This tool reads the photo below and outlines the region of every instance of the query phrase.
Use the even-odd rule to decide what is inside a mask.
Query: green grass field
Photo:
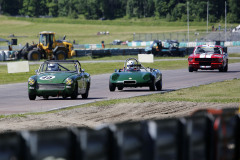
[[[204,102],[225,103],[240,103],[240,94],[239,90],[240,86],[240,79],[236,79],[232,80],[213,83],[211,84],[198,86],[179,90],[162,94],[161,93],[144,96],[129,98],[125,99],[121,99],[104,101],[100,101],[95,103],[84,105],[85,106],[106,106],[121,103],[133,103],[154,102],[169,102],[176,101],[197,102]],[[228,87],[224,89],[224,93],[222,86],[228,86]]]
[[[55,31],[60,40],[65,34],[67,36],[67,40],[73,41],[74,40],[80,44],[100,44],[103,40],[107,45],[111,42],[116,39],[132,41],[133,39],[133,33],[162,33],[187,32],[187,23],[183,22],[166,22],[165,20],[159,19],[148,18],[142,19],[123,19],[102,21],[98,20],[89,20],[77,19],[77,20],[65,18],[18,18],[12,17],[0,16],[0,38],[12,39],[8,36],[14,34],[18,40],[18,44],[25,45],[26,42],[32,43],[33,42],[38,43],[38,33],[42,31]],[[206,23],[202,22],[190,22],[190,32],[202,31],[206,31]],[[110,35],[97,35],[97,32],[103,31],[109,31]],[[209,24],[209,31],[212,25]],[[6,45],[4,42],[0,45]]]

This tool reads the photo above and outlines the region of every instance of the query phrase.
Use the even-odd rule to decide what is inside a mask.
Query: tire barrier
[[[124,55],[135,55],[144,53],[144,49],[139,48],[135,49],[120,49],[114,48],[116,49],[107,49],[91,50],[75,50],[76,52],[76,57],[88,56],[92,56],[90,57],[95,58],[107,56]]]
[[[82,127],[75,127],[39,130],[30,130],[2,133],[0,135],[0,159],[3,160],[88,160],[240,160],[240,115],[237,109],[224,109],[222,110],[201,110],[188,117],[164,119],[160,120],[152,120],[136,122],[125,122],[116,124],[112,124],[93,129]]]

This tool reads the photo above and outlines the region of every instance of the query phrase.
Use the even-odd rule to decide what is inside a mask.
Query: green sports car
[[[56,97],[62,96],[64,99],[68,97],[71,97],[72,99],[76,99],[78,95],[81,95],[85,100],[88,96],[91,80],[90,74],[87,73],[82,69],[80,64],[78,60],[49,60],[40,65],[39,69],[36,71],[36,75],[32,76],[28,79],[28,95],[30,100],[35,100],[37,95],[38,97],[42,96],[45,100],[49,98],[49,96]]]
[[[109,82],[109,90],[114,92],[117,86],[118,90],[123,90],[124,87],[149,87],[150,91],[155,91],[155,89],[160,90],[158,91],[162,90],[162,74],[158,69],[150,68],[146,68],[141,64],[139,63],[137,59],[133,58],[130,58],[126,60],[126,61],[123,69],[115,70],[115,74],[114,72],[110,77]]]

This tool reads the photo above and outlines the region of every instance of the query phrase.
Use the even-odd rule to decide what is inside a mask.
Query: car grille
[[[202,66],[211,66],[211,62],[199,62],[199,65]]]
[[[204,62],[213,62],[219,60],[216,58],[196,58],[195,61]]]
[[[39,90],[63,90],[65,88],[65,84],[63,83],[61,84],[38,84],[38,86],[37,86]]]
[[[124,84],[136,84],[136,80],[126,80],[125,79]]]

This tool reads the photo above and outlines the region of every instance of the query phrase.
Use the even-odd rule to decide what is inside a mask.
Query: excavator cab
[[[48,48],[51,49],[55,48],[55,43],[54,45],[55,38],[55,34],[52,32],[43,32],[41,33],[40,34],[39,43],[43,48],[44,50]]]

